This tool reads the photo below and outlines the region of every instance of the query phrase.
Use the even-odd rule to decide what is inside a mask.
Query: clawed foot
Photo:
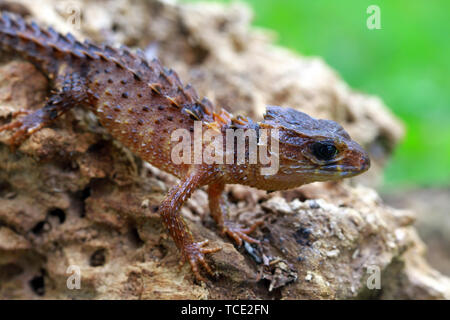
[[[14,149],[21,144],[22,141],[26,139],[27,135],[27,129],[20,120],[18,120],[0,127],[0,132],[5,131],[11,131],[14,129],[18,128],[12,135],[8,140],[8,142],[7,142],[10,147]]]
[[[262,220],[256,222],[249,227],[248,228],[244,228],[237,224],[227,221],[224,225],[221,230],[223,234],[226,234],[234,240],[238,246],[241,246],[243,240],[247,241],[247,242],[259,244],[261,242],[258,240],[248,236],[251,233],[257,229],[257,227],[263,224]]]
[[[33,133],[40,129],[42,127],[41,124],[33,122],[37,120],[32,116],[29,115],[33,113],[28,110],[20,110],[12,113],[12,119],[14,120],[17,116],[22,115],[27,115],[26,117],[19,120],[16,120],[4,125],[0,126],[0,132],[7,131],[15,131],[9,139],[8,143],[13,149],[17,148],[21,143]]]
[[[203,248],[208,244],[208,240],[200,242],[193,242],[195,243],[185,245],[182,251],[182,257],[181,264],[184,264],[187,260],[191,266],[193,272],[197,279],[197,280],[206,282],[205,278],[201,276],[199,267],[203,266],[210,275],[215,276],[212,270],[208,264],[205,259],[205,254],[214,253],[222,249],[218,247],[216,248]]]

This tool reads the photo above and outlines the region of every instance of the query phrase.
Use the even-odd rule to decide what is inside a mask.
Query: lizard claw
[[[28,127],[24,125],[22,121],[18,120],[0,127],[0,132],[5,131],[11,131],[14,129],[18,128],[19,129],[15,130],[7,141],[7,143],[13,150],[19,146],[31,133]]]
[[[26,114],[27,116],[21,119],[13,121],[4,125],[0,126],[0,132],[7,131],[12,133],[11,137],[9,138],[7,143],[11,146],[12,150],[16,148],[26,139],[32,134],[42,128],[45,125],[42,123],[33,123],[37,120],[30,114],[33,112],[26,110],[20,110],[13,113],[12,116],[13,119],[19,115]]]
[[[0,126],[0,132],[5,131],[9,131],[23,125],[23,122],[19,120],[15,121],[13,121],[4,125]],[[10,114],[12,121],[20,115],[28,115],[32,113],[32,111],[24,109],[20,109],[20,110],[15,111]]]
[[[183,264],[188,261],[195,276],[197,280],[206,282],[206,280],[200,273],[199,266],[203,266],[203,267],[211,276],[215,276],[211,268],[208,264],[205,259],[205,254],[214,253],[222,249],[220,247],[212,248],[205,248],[209,241],[210,240],[205,240],[201,242],[196,242],[189,244],[185,245],[182,250],[182,258],[181,263]]]
[[[22,121],[18,120],[11,123],[0,126],[0,132],[7,131],[11,131],[17,128],[19,128],[17,131],[13,132],[12,136],[7,140],[7,144],[11,147],[11,150],[13,150],[19,145],[22,140],[21,137],[25,134],[26,130],[23,125]],[[20,139],[18,143],[18,139]]]
[[[9,131],[18,127],[22,126],[22,122],[20,121],[16,121],[0,126],[0,132],[5,131]]]
[[[33,111],[26,109],[20,109],[11,113],[11,118],[14,119],[18,116],[21,115],[28,115],[32,113],[33,113]]]
[[[221,230],[223,234],[226,234],[234,240],[238,246],[241,246],[243,240],[247,241],[247,242],[259,244],[261,242],[260,241],[249,236],[247,235],[249,234],[256,230],[258,226],[259,226],[264,223],[262,222],[264,221],[260,220],[251,225],[250,227],[244,228],[239,225],[234,224],[228,221],[226,222],[225,223]]]

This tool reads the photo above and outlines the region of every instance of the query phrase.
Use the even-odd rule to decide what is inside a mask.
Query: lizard
[[[317,181],[337,180],[361,174],[370,168],[370,159],[367,152],[335,121],[314,118],[295,109],[268,105],[263,121],[256,122],[244,116],[235,116],[223,109],[217,108],[206,98],[200,98],[192,86],[183,84],[175,71],[163,67],[157,58],[148,62],[141,50],[134,52],[124,46],[117,48],[107,45],[97,45],[87,40],[80,42],[71,34],[62,35],[50,27],[41,27],[37,23],[4,11],[0,17],[0,53],[8,53],[30,62],[48,79],[51,89],[43,107],[35,111],[24,108],[12,114],[11,121],[0,126],[0,132],[10,132],[8,143],[14,150],[34,133],[48,125],[77,105],[86,108],[95,114],[99,122],[111,135],[143,160],[179,178],[181,182],[170,189],[158,208],[163,223],[181,253],[181,263],[189,262],[196,279],[203,282],[202,268],[210,274],[214,274],[206,259],[207,255],[220,251],[220,247],[207,247],[208,240],[196,241],[180,213],[180,208],[196,189],[207,187],[210,212],[222,234],[227,235],[239,245],[245,241],[258,244],[259,240],[249,237],[264,221],[257,221],[248,227],[227,220],[227,210],[224,189],[227,184],[240,184],[268,191],[286,190]],[[275,174],[261,174],[261,163],[249,163],[247,157],[244,163],[175,163],[171,157],[174,144],[170,135],[177,129],[184,129],[193,136],[196,122],[204,129],[213,129],[224,137],[226,130],[259,130],[264,129],[277,130],[279,147],[278,154],[279,168]]]

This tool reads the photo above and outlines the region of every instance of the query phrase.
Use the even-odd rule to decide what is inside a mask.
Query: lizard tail
[[[45,74],[54,76],[58,70],[58,62],[64,61],[66,57],[85,58],[86,56],[82,51],[86,49],[84,45],[77,41],[70,33],[64,36],[55,31],[51,27],[46,29],[40,27],[34,22],[27,22],[20,16],[7,12],[3,12],[0,16],[0,53],[9,53],[15,56],[19,56],[31,62]]]
[[[42,28],[34,22],[27,22],[20,16],[4,11],[0,16],[0,54],[9,53],[15,56],[19,56],[32,63],[45,75],[51,80],[57,77],[60,65],[66,63],[72,67],[77,66],[84,70],[83,65],[88,60],[94,60],[114,64],[131,72],[135,78],[149,83],[149,87],[157,92],[161,90],[171,97],[171,103],[179,107],[179,101],[186,101],[184,111],[194,119],[198,120],[202,119],[210,122],[215,121],[213,113],[213,105],[205,98],[200,101],[195,90],[189,85],[184,87],[175,71],[164,69],[156,58],[149,63],[142,52],[133,53],[126,47],[116,49],[106,45],[98,46],[88,41],[80,42],[71,34],[62,35],[51,28]],[[164,88],[158,89],[162,82]]]

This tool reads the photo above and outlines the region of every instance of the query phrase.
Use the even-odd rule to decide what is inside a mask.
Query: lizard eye
[[[312,144],[312,151],[315,157],[319,160],[327,161],[331,160],[337,155],[338,151],[337,149],[332,142],[325,141],[323,142],[316,142]]]

